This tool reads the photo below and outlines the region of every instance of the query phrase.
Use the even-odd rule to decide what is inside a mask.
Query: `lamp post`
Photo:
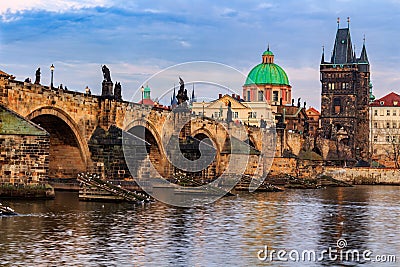
[[[52,90],[53,88],[53,82],[54,70],[55,68],[53,64],[50,66],[51,74],[51,85],[50,86]]]
[[[141,91],[141,103],[143,107],[143,103],[144,91],[144,87],[142,84]]]
[[[202,106],[203,110],[202,115],[203,120],[204,120],[204,116],[205,110],[204,112],[205,104],[204,99],[202,102]]]

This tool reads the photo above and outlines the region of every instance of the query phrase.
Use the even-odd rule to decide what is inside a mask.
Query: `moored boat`
[[[0,216],[6,216],[17,215],[17,213],[11,208],[7,206],[3,206],[0,202]]]

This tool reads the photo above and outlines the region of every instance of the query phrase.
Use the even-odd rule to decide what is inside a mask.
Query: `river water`
[[[0,266],[7,266],[359,266],[400,266],[400,187],[384,186],[358,186],[351,188],[332,188],[317,190],[288,190],[284,192],[243,194],[223,198],[208,206],[192,208],[177,208],[158,202],[142,206],[135,206],[125,203],[100,203],[79,201],[75,192],[56,192],[56,200],[38,201],[3,201],[20,213],[20,216],[0,218]],[[340,253],[356,249],[360,254],[371,250],[367,257],[343,257],[339,259]],[[309,258],[301,256],[304,250],[314,251],[317,259]],[[398,262],[377,263],[375,259],[388,261],[392,254]],[[276,254],[271,254],[271,250],[283,251],[279,262]],[[335,249],[332,254],[320,256],[321,251]]]

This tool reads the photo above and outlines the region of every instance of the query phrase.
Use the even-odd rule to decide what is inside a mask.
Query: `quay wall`
[[[331,176],[335,179],[353,184],[367,184],[396,185],[400,185],[400,170],[392,168],[373,168],[367,167],[347,168],[329,167],[325,167],[323,173],[323,174]]]

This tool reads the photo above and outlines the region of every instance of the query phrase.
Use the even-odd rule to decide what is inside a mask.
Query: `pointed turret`
[[[331,63],[336,64],[344,64],[353,63],[353,51],[349,28],[341,28],[343,29],[338,28],[335,41],[333,52],[331,60]]]
[[[174,91],[173,95],[171,99],[171,108],[175,108],[177,105],[178,104],[176,96],[175,85],[174,86]]]
[[[321,64],[324,64],[325,62],[324,50],[324,46],[322,46],[322,51]]]
[[[369,63],[367,54],[365,46],[365,44],[364,42],[363,47],[361,53],[361,55],[359,61],[361,63]]]
[[[195,93],[194,84],[193,82],[193,86],[191,99],[191,103],[196,102]]]

